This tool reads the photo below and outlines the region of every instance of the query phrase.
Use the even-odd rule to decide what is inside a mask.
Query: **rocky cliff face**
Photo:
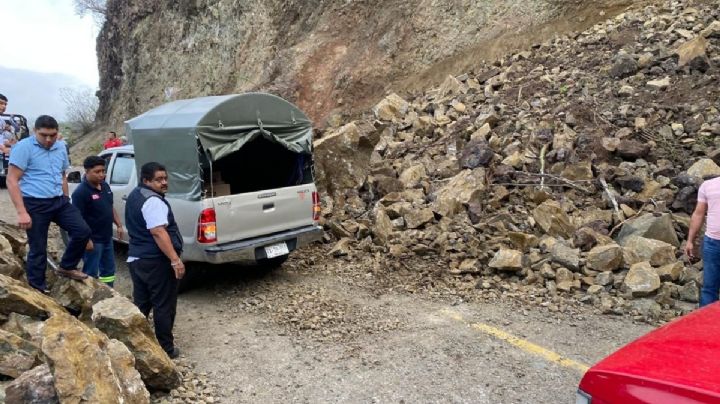
[[[171,99],[220,94],[262,89],[276,93],[297,103],[321,126],[335,122],[340,115],[372,104],[390,89],[398,91],[420,89],[451,73],[468,72],[480,59],[491,59],[498,53],[560,32],[582,28],[616,13],[635,1],[625,0],[584,1],[578,0],[473,1],[469,0],[347,0],[343,1],[301,0],[109,0],[106,20],[97,42],[101,78],[99,120],[117,128],[124,120]]]

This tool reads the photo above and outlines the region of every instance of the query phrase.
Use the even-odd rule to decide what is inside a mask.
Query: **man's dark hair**
[[[35,124],[35,128],[38,129],[42,128],[47,129],[58,129],[59,127],[58,123],[54,117],[47,115],[41,115],[36,119]]]
[[[83,163],[83,167],[87,170],[88,170],[101,165],[104,166],[106,165],[106,161],[102,157],[96,156],[93,155],[86,158]]]
[[[8,101],[7,97],[2,94],[0,94],[0,100],[7,102],[8,102]]]
[[[166,167],[161,164],[156,162],[148,162],[141,167],[141,171],[140,173],[142,181],[152,181],[154,178],[156,172],[161,171],[166,171]]]
[[[117,137],[117,136],[116,132],[112,131],[107,132],[113,135],[113,137]]]

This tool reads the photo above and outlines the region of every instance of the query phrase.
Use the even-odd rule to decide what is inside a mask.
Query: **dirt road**
[[[175,330],[178,344],[187,360],[219,386],[219,400],[224,403],[270,403],[274,402],[427,403],[433,402],[470,403],[571,403],[583,369],[629,341],[651,329],[649,325],[635,324],[627,318],[600,316],[578,310],[570,314],[544,312],[537,308],[525,308],[513,301],[473,302],[422,292],[408,293],[398,284],[378,289],[374,272],[360,273],[340,270],[342,263],[319,255],[319,248],[297,252],[282,269],[266,274],[254,268],[227,266],[212,268],[194,290],[181,296]],[[123,249],[118,250],[119,273],[118,289],[127,295],[131,291]],[[5,190],[0,192],[1,220],[14,220]],[[536,345],[570,359],[559,363],[539,355]],[[512,343],[505,340],[508,334],[520,338]]]

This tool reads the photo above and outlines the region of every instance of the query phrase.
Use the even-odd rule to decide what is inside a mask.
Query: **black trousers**
[[[153,311],[155,334],[162,348],[167,352],[171,352],[174,347],[173,329],[176,313],[178,283],[173,269],[169,260],[164,258],[140,259],[128,263],[133,284],[133,295],[134,303],[146,317]]]
[[[25,206],[32,221],[32,227],[26,231],[28,239],[29,249],[26,270],[28,282],[32,287],[42,290],[47,288],[45,275],[47,266],[47,246],[49,225],[52,221],[57,224],[68,233],[69,239],[67,247],[60,263],[61,269],[76,269],[85,252],[86,245],[91,235],[91,231],[77,208],[69,202],[68,197],[63,196],[54,198],[23,198]]]

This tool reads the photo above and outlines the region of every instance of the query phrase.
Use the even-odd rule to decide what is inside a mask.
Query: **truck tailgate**
[[[222,244],[293,229],[313,224],[313,202],[312,195],[316,189],[313,183],[298,186],[225,196],[219,196],[212,199],[216,214],[217,238],[218,244]]]

